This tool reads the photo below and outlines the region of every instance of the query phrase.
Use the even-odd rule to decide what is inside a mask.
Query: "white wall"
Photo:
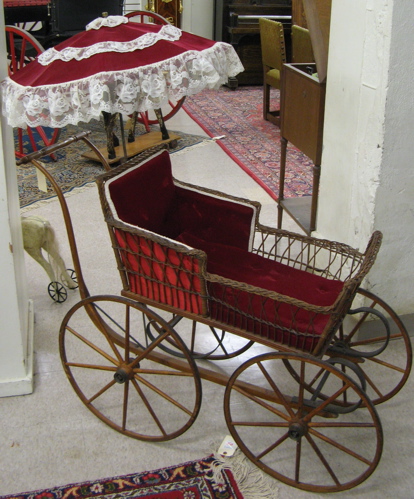
[[[213,39],[214,17],[214,0],[183,0],[182,29],[206,38]]]
[[[32,371],[33,349],[32,335],[33,331],[33,317],[26,290],[26,281],[20,221],[20,214],[12,129],[6,125],[6,120],[2,117],[0,123],[1,138],[0,143],[0,260],[1,264],[0,293],[0,396],[20,395],[31,393],[33,389],[33,376]],[[7,76],[5,35],[0,37],[0,80]],[[5,33],[3,16],[0,16],[0,32]]]
[[[414,244],[414,227],[411,207],[414,191],[413,174],[414,142],[412,138],[414,107],[413,87],[414,67],[412,52],[414,41],[414,3],[410,0],[333,0],[331,22],[323,153],[317,227],[320,236],[345,242],[363,249],[373,229],[384,233],[384,242],[367,286],[402,314],[414,312],[414,297],[411,291],[414,271],[411,249]]]

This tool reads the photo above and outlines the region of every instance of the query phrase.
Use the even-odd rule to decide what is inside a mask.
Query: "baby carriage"
[[[382,427],[375,405],[391,398],[404,385],[411,368],[411,344],[404,327],[390,307],[360,286],[375,261],[383,235],[375,231],[363,252],[342,244],[264,226],[259,222],[260,204],[173,179],[168,150],[151,150],[98,178],[100,198],[122,282],[121,295],[91,296],[85,287],[73,242],[72,251],[82,300],[67,313],[60,328],[60,353],[65,371],[77,395],[99,419],[126,436],[149,441],[165,441],[182,435],[194,423],[201,406],[201,379],[224,386],[224,416],[230,432],[242,452],[263,471],[289,485],[309,491],[330,492],[345,490],[362,483],[374,472],[381,458],[383,443]],[[399,374],[385,390],[379,381],[366,368],[370,358],[380,358],[393,337],[403,338],[406,353],[402,367],[380,360],[376,365]],[[374,323],[382,332],[374,342],[356,338],[365,322]],[[224,359],[226,368],[216,367]]]

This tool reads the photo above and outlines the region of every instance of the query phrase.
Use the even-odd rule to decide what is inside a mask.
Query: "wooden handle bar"
[[[67,146],[72,143],[77,141],[82,140],[92,133],[90,131],[84,131],[72,136],[65,140],[43,148],[37,151],[35,151],[25,156],[19,160],[16,164],[21,165],[29,163],[34,159],[35,160],[52,153],[62,148]]]

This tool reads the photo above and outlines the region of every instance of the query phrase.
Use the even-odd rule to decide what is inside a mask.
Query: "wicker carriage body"
[[[122,282],[124,296],[228,331],[283,351],[302,351],[321,357],[348,310],[358,288],[374,262],[381,243],[381,233],[374,232],[364,253],[340,243],[314,238],[264,226],[259,221],[260,204],[178,181],[172,177],[168,152],[164,151],[148,157],[138,164],[131,162],[98,178],[98,184],[104,216],[108,226]]]

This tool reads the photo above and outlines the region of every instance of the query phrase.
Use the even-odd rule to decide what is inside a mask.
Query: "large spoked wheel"
[[[111,296],[94,296],[81,301],[66,314],[60,329],[60,354],[64,369],[75,391],[85,405],[100,419],[112,428],[125,435],[142,440],[161,441],[172,439],[185,432],[196,419],[201,405],[201,385],[197,368],[186,347],[174,330],[161,318],[141,304],[121,297]],[[172,358],[164,353],[161,348],[166,341],[182,353],[182,359]],[[148,338],[143,327],[142,314],[152,323],[157,333],[156,338]]]
[[[300,489],[317,492],[335,492],[352,488],[367,479],[377,467],[381,456],[383,440],[382,428],[375,408],[366,395],[353,380],[331,364],[305,356],[287,353],[268,353],[251,359],[240,366],[231,377],[226,388],[224,400],[225,417],[231,434],[242,451],[251,461],[268,474],[285,483]],[[320,387],[326,397],[311,396],[306,388],[322,368],[325,373]],[[368,410],[351,410],[343,405],[342,400],[347,393],[351,400],[360,399]],[[299,373],[299,380],[288,371],[287,365]]]
[[[213,327],[180,316],[176,315],[168,322],[179,333],[180,337],[186,345],[193,359],[223,360],[234,358],[248,350],[254,342]],[[163,347],[165,351],[175,356],[181,357],[182,353],[175,348],[173,344],[165,344]],[[153,326],[150,322],[146,324],[147,333],[150,338],[155,338]]]
[[[7,57],[8,61],[8,75],[12,76],[36,58],[44,49],[40,43],[27,31],[16,26],[8,26],[6,28]],[[39,126],[34,128],[28,127],[25,132],[27,136],[27,140],[30,144],[31,149],[35,151],[40,148],[54,144],[59,140],[60,132],[60,128],[52,128]],[[20,158],[25,156],[24,143],[24,131],[21,129],[17,129],[17,142],[16,157]],[[52,160],[56,160],[55,156],[51,155]]]
[[[350,348],[358,355],[355,359],[364,374],[367,387],[367,393],[373,404],[378,404],[388,400],[400,391],[409,377],[412,365],[412,345],[407,330],[399,317],[388,304],[372,293],[363,289],[359,289],[351,309],[358,309],[362,297],[366,299],[364,306],[364,311],[354,314],[350,314],[343,323],[333,341],[334,350],[333,355],[338,356],[342,347]],[[381,317],[387,319],[390,329],[389,339]],[[370,310],[381,315],[373,315]],[[343,354],[346,356],[346,349]]]

